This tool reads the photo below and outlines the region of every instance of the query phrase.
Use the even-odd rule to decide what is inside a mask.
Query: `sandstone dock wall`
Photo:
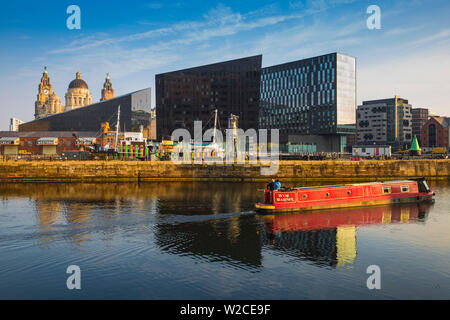
[[[278,173],[274,176],[261,175],[261,164],[250,165],[246,164],[234,164],[199,165],[175,164],[171,162],[107,161],[8,161],[0,162],[0,181],[6,182],[47,181],[83,181],[87,182],[116,181],[266,181],[273,176],[285,181],[373,181],[425,177],[431,180],[446,180],[450,178],[450,160],[445,160],[400,160],[384,161],[380,160],[370,161],[280,161]]]

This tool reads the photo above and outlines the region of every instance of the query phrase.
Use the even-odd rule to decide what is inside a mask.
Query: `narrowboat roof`
[[[336,185],[318,186],[306,187],[294,188],[294,190],[301,190],[320,189],[329,188],[348,187],[358,186],[371,185],[375,185],[393,183],[407,183],[414,182],[414,180],[394,180],[392,181],[384,181],[376,182],[362,183],[356,184]]]

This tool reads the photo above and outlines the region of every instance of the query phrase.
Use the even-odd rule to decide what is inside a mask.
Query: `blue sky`
[[[33,118],[37,89],[44,65],[48,67],[54,90],[65,105],[64,96],[68,85],[79,69],[88,84],[95,101],[99,100],[105,76],[109,71],[116,96],[147,87],[154,88],[154,74],[263,53],[263,67],[337,51],[358,57],[358,103],[364,100],[391,97],[399,95],[410,100],[414,107],[428,107],[437,114],[450,116],[450,0],[371,1],[359,0],[223,1],[206,0],[200,1],[102,1],[43,1],[13,1],[2,3],[0,11],[0,66],[3,74],[0,80],[0,130],[7,130],[9,118],[14,116],[27,122]],[[77,4],[81,10],[81,30],[69,30],[66,26],[67,6]],[[366,12],[369,5],[378,5],[381,9],[382,30],[369,30],[365,22],[369,16]]]

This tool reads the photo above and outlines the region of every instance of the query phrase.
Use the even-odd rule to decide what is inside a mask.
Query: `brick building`
[[[422,142],[422,146],[429,148],[441,147],[450,148],[450,137],[449,132],[450,122],[450,118],[446,117],[431,117],[424,125],[421,130]]]
[[[46,131],[28,132],[14,132],[7,131],[3,132],[0,132],[0,155],[51,155],[60,154],[66,151],[79,151],[81,146],[80,143],[73,135],[74,134],[82,140],[87,145],[95,143],[101,143],[101,138],[99,137],[97,132],[60,132],[56,131],[50,132]]]
[[[412,129],[413,137],[416,136],[418,140],[420,145],[422,145],[422,139],[421,132],[422,128],[427,121],[428,121],[429,115],[429,110],[425,108],[412,108]]]

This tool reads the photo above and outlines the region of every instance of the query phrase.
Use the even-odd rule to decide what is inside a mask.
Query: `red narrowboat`
[[[265,202],[256,204],[256,211],[263,213],[271,213],[297,211],[306,211],[327,209],[370,206],[403,203],[416,203],[433,201],[434,191],[430,189],[424,178],[412,180],[394,181],[378,182],[359,184],[294,188],[285,188],[278,191],[265,190]]]

